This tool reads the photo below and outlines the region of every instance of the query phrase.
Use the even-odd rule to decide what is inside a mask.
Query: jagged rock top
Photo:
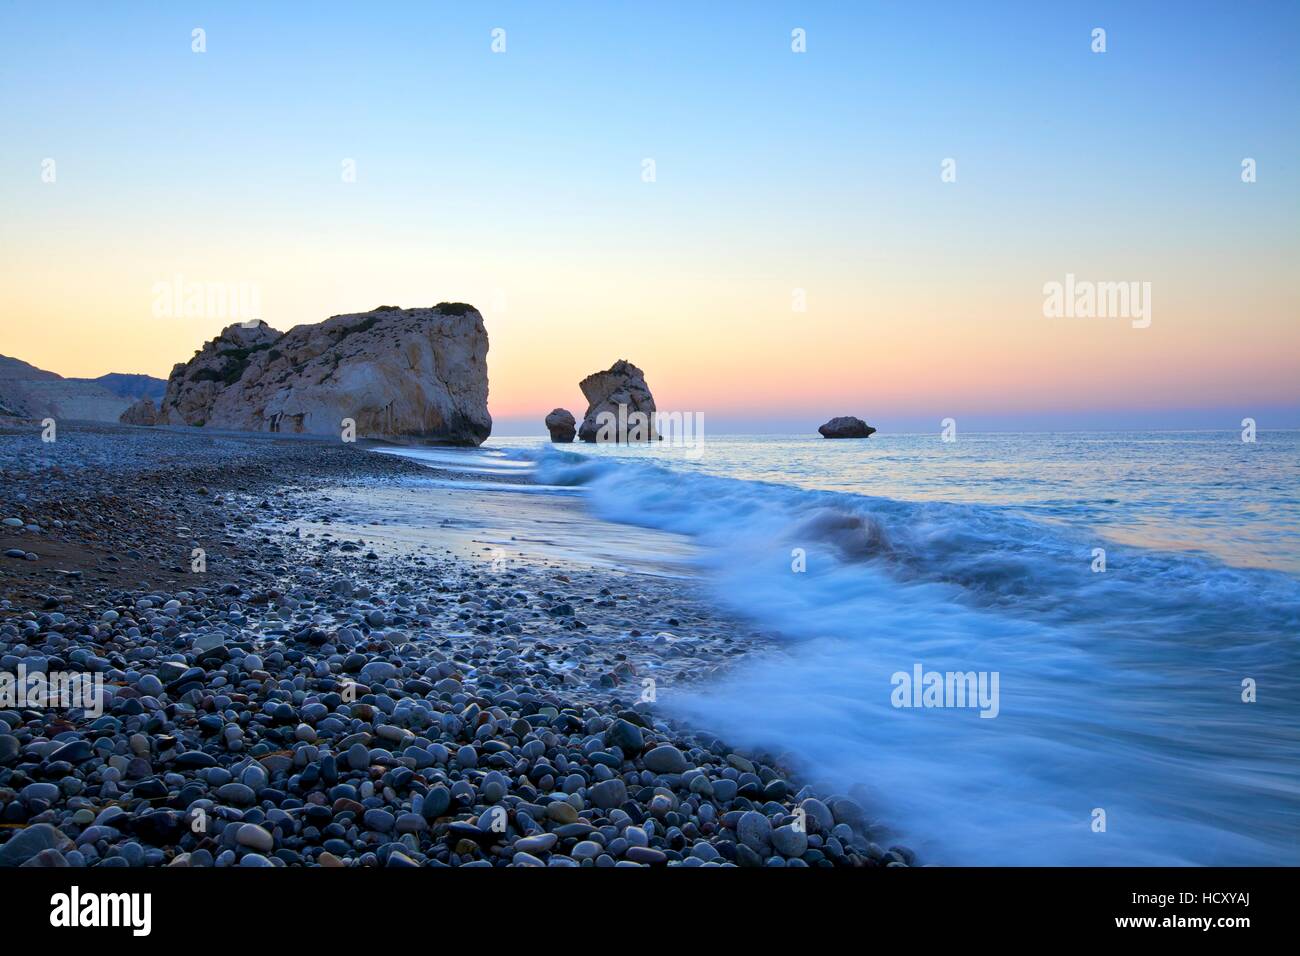
[[[589,404],[577,437],[586,442],[602,441],[600,416],[608,412],[617,422],[621,405],[626,409],[622,414],[629,417],[637,413],[645,414],[649,427],[641,434],[650,441],[657,437],[654,427],[655,403],[642,371],[627,360],[619,359],[610,369],[590,374],[578,384]],[[625,435],[613,440],[628,440]]]

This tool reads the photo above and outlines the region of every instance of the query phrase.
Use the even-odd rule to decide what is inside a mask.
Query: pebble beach
[[[432,471],[427,465],[335,441],[102,425],[64,426],[52,444],[29,426],[0,427],[0,671],[102,675],[103,712],[0,705],[0,866],[433,867],[837,867],[908,866],[917,862],[909,848],[892,844],[858,800],[810,784],[786,755],[745,752],[661,712],[660,702],[672,688],[711,680],[745,655],[782,652],[762,635],[717,613],[685,580],[634,571],[539,561],[500,562],[452,548],[378,548],[348,525],[334,495],[367,487],[402,488]]]

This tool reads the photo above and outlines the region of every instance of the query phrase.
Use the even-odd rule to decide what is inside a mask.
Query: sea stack
[[[609,370],[592,373],[578,384],[589,404],[577,437],[586,442],[653,440],[658,437],[654,423],[656,407],[642,370],[621,358]]]
[[[546,416],[545,423],[553,443],[573,443],[576,433],[576,420],[572,413],[566,409],[556,408]]]
[[[355,423],[355,437],[479,446],[489,435],[492,423],[487,408],[487,335],[480,312],[464,303],[442,303],[432,308],[403,309],[386,305],[367,313],[336,315],[321,323],[300,325],[283,334],[260,321],[229,326],[188,361],[173,368],[159,412],[159,424],[180,424],[252,431],[341,435],[345,418]]]
[[[868,425],[861,419],[851,416],[836,417],[819,427],[818,431],[826,439],[867,438],[877,430],[873,427]]]

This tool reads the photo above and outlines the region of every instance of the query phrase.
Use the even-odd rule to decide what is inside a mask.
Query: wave
[[[701,549],[701,571],[720,604],[783,639],[781,652],[749,658],[719,685],[679,695],[661,687],[660,704],[736,742],[783,753],[815,780],[858,797],[887,831],[897,833],[931,862],[965,864],[1172,865],[1300,863],[1299,681],[1300,582],[1281,572],[1231,567],[1209,557],[1120,546],[1089,536],[1084,525],[1045,523],[1004,507],[904,501],[699,474],[646,462],[616,461],[548,448],[515,453],[544,485],[584,489],[589,508],[602,519],[688,534]],[[1000,700],[996,719],[984,719],[974,707],[898,707],[895,685],[917,668],[941,674],[997,674]],[[1258,688],[1254,703],[1243,700],[1245,681]],[[1094,548],[1105,548],[1105,570],[1098,570]]]

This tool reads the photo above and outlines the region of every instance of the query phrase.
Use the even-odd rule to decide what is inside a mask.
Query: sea
[[[567,525],[547,530],[570,551],[629,528],[638,561],[693,579],[725,614],[776,639],[781,654],[756,653],[705,686],[661,697],[661,708],[735,743],[791,756],[806,779],[857,799],[888,834],[927,862],[950,865],[1300,865],[1300,431],[1263,431],[1250,443],[1238,431],[976,434],[889,435],[841,441],[801,436],[707,436],[695,445],[553,445],[543,439],[495,437],[479,449],[396,449],[474,481],[477,493],[564,498]],[[603,561],[618,551],[592,544]]]

